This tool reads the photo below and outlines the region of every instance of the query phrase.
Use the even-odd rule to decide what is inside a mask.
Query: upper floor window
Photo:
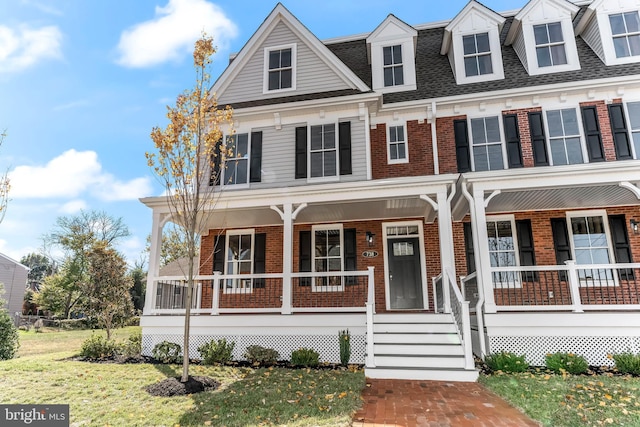
[[[467,77],[489,74],[493,73],[490,45],[488,33],[482,33],[471,35],[463,36],[463,44],[465,71]]]
[[[398,126],[389,126],[388,147],[388,163],[403,163],[408,160],[407,151],[407,145],[405,135],[405,127],[402,125]]]
[[[640,18],[637,11],[609,15],[615,53],[617,58],[621,58],[640,55]]]
[[[635,102],[631,103],[628,103],[627,106],[630,127],[634,150],[636,159],[640,159],[640,102]]]
[[[538,67],[546,67],[567,64],[567,58],[561,22],[536,25],[533,26],[535,41]]]
[[[551,110],[546,112],[550,149],[552,160],[554,165],[562,165],[583,163],[583,155],[580,131],[576,110],[574,109],[564,109],[560,110]]]
[[[402,52],[402,45],[395,45],[393,46],[387,46],[383,48],[383,63],[384,85],[385,87],[403,85],[404,83]]]
[[[264,80],[264,92],[267,93],[272,91],[291,90],[295,89],[296,83],[295,66],[296,68],[296,44],[281,46],[265,49]]]
[[[335,124],[327,124],[312,126],[310,128],[310,149],[309,153],[310,159],[310,177],[312,178],[337,176],[338,160],[336,139]]]
[[[472,150],[473,170],[478,171],[482,171],[504,169],[504,153],[499,121],[497,116],[481,118],[471,119],[471,134]]]
[[[227,153],[225,157],[225,166],[222,171],[223,175],[222,181],[225,185],[232,184],[248,184],[249,156],[249,135],[245,133],[232,135],[227,137]]]
[[[351,121],[332,123],[295,127],[295,179],[303,178],[316,181],[333,181],[338,180],[340,175],[352,175],[351,142]]]

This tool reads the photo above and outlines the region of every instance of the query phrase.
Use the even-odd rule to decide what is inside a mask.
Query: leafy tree
[[[3,284],[0,282],[0,360],[12,359],[15,355],[19,346],[19,337],[18,332],[8,312],[4,307],[4,300],[3,296],[5,292]]]
[[[86,298],[84,305],[85,314],[96,319],[98,323],[106,332],[108,341],[111,337],[111,331],[119,320],[123,320],[131,315],[133,307],[131,301],[130,290],[133,284],[127,273],[127,265],[123,257],[105,241],[100,241],[87,253],[88,265],[88,281],[81,287]]]
[[[176,260],[188,257],[188,253],[187,240],[183,231],[177,227],[168,225],[163,230],[161,251],[160,252],[160,267],[164,266]],[[145,252],[149,253],[151,242],[151,235],[148,235],[146,243]],[[199,236],[196,236],[196,255],[197,257],[199,246]]]
[[[146,272],[143,263],[136,263],[133,269],[129,272],[129,276],[132,282],[132,286],[130,290],[132,305],[133,303],[133,308],[137,311],[142,311],[144,307],[146,284]]]
[[[57,269],[55,265],[49,257],[34,252],[26,255],[21,258],[20,263],[29,268],[28,279],[29,284],[33,289],[38,290],[44,278],[55,273]]]
[[[8,171],[6,171],[0,175],[0,224],[5,216],[8,203],[9,199],[10,183],[8,176]],[[2,144],[7,133],[3,131],[0,135],[0,147]]]
[[[81,284],[87,281],[87,276],[83,269],[74,258],[67,258],[63,263],[58,273],[45,277],[40,287],[40,291],[36,294],[34,300],[42,310],[48,311],[52,315],[56,317],[69,318],[82,303],[84,296]]]
[[[222,140],[223,132],[222,128],[226,123],[232,135],[232,112],[230,107],[222,109],[218,107],[215,95],[210,92],[210,76],[208,71],[212,56],[215,52],[212,38],[205,36],[196,41],[193,55],[196,80],[194,88],[186,91],[177,97],[175,107],[167,107],[168,125],[163,129],[154,126],[151,135],[157,153],[146,153],[147,162],[164,186],[168,195],[166,199],[176,224],[183,232],[188,262],[187,283],[183,350],[188,353],[189,345],[190,317],[195,274],[194,261],[198,244],[199,233],[206,229],[210,218],[207,214],[215,203],[217,195],[214,186],[210,186],[210,182],[218,182],[218,175],[228,151],[226,145],[218,142]],[[186,382],[189,377],[189,357],[183,357],[183,369],[181,381]]]

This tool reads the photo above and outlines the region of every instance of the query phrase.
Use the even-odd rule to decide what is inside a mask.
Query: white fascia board
[[[30,268],[13,259],[8,256],[1,253],[0,254],[0,258],[3,258],[9,262],[28,271],[30,270]]]

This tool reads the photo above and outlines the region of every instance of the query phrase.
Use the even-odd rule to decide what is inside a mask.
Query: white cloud
[[[53,111],[62,111],[70,109],[78,108],[83,107],[90,105],[89,101],[82,99],[81,99],[58,105],[52,108]]]
[[[92,151],[85,151],[81,152],[71,149],[53,159],[43,166],[19,166],[9,173],[12,187],[10,196],[15,199],[36,198],[76,198],[80,195],[87,192],[104,201],[110,201],[133,200],[150,194],[152,190],[150,181],[148,177],[136,178],[129,181],[120,181],[110,174],[103,171],[96,152]]]
[[[205,0],[169,0],[168,4],[163,7],[156,6],[154,19],[140,23],[124,31],[121,35],[118,47],[119,54],[118,63],[126,67],[139,68],[153,66],[164,62],[179,60],[193,50],[193,42],[198,39],[203,31],[214,38],[214,42],[219,45],[228,39],[235,37],[237,33],[237,27],[224,13],[220,7]]]
[[[60,207],[59,212],[66,214],[72,214],[80,212],[82,210],[87,210],[88,206],[86,201],[77,199],[79,200],[73,200],[68,202],[64,204]]]
[[[48,59],[57,59],[62,57],[61,49],[62,35],[61,31],[55,26],[47,26],[39,28],[31,28],[25,25],[22,25],[15,29],[5,26],[0,26],[0,72],[15,72],[23,70],[35,64],[41,60]]]

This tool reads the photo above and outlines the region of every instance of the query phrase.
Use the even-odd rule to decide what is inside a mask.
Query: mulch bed
[[[186,395],[198,393],[211,390],[215,390],[220,386],[219,382],[212,378],[203,376],[190,376],[187,382],[181,382],[179,377],[171,377],[154,384],[145,387],[144,389],[153,396],[166,397]]]

